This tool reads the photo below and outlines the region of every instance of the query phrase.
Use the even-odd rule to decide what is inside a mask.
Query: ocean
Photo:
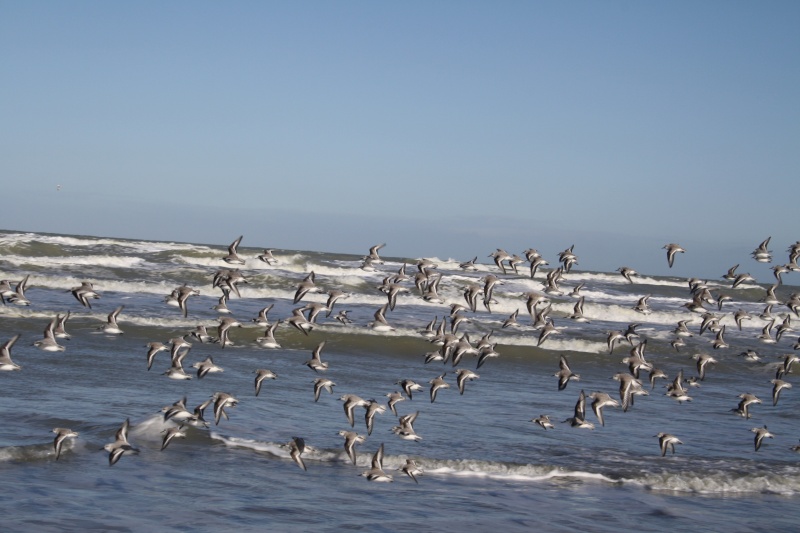
[[[693,298],[686,278],[637,274],[628,281],[618,272],[587,272],[575,265],[547,290],[546,281],[560,265],[557,250],[541,251],[547,262],[532,278],[527,260],[505,274],[488,256],[494,250],[476,250],[475,271],[459,266],[470,258],[396,258],[389,242],[371,263],[360,256],[314,251],[274,250],[271,264],[257,258],[264,250],[247,246],[247,234],[236,251],[244,264],[227,264],[225,246],[5,231],[0,232],[0,275],[13,289],[27,277],[24,299],[6,295],[0,310],[0,343],[19,335],[10,352],[20,370],[0,372],[3,422],[0,437],[2,531],[345,531],[503,530],[508,531],[662,531],[667,528],[695,531],[796,530],[800,499],[799,390],[786,388],[773,406],[773,379],[799,341],[789,322],[777,340],[777,327],[796,315],[786,304],[797,290],[791,271],[775,289],[774,328],[761,340],[770,279],[734,284],[721,278],[702,281],[710,297],[729,296],[720,309],[711,299],[702,305],[717,318],[701,331],[703,313],[685,307]],[[183,399],[189,412],[221,392],[239,400],[215,421],[213,402],[203,413],[207,426],[184,424],[185,438],[175,438],[162,450],[163,433],[182,424],[164,416],[164,408]],[[625,412],[620,406],[606,406],[602,426],[591,408],[591,393],[604,392],[621,403],[619,374],[632,374],[624,359],[635,351],[646,360],[640,374],[641,392]],[[190,379],[169,379],[170,351],[159,352],[147,370],[147,345],[182,337],[192,345],[181,361]],[[461,338],[465,353],[441,350],[448,359],[426,362],[426,355],[441,349],[424,331],[432,320],[445,323],[448,343]],[[368,435],[364,407],[356,406],[352,428],[339,398],[351,394],[382,404]],[[63,351],[46,351],[37,346],[54,318],[67,315],[68,339],[56,338]],[[221,315],[242,323],[228,330],[229,345],[202,341],[190,335],[200,325],[217,338]],[[106,449],[127,419],[130,450],[111,466]],[[310,304],[323,308],[306,334],[289,323],[294,311]],[[487,275],[498,279],[487,307],[481,294],[473,312],[464,292],[472,285],[485,289]],[[379,447],[384,446],[383,469],[392,482],[370,482],[365,476]],[[422,387],[389,410],[387,393],[402,392],[399,381],[411,379]],[[244,278],[230,289],[224,316],[216,308],[224,291],[213,283],[217,272],[225,279]],[[363,435],[354,466],[345,451],[342,429]],[[266,306],[279,348],[262,347],[267,326],[253,321]],[[391,283],[398,292],[394,309],[385,309],[386,327],[369,327],[385,303]],[[666,390],[681,370],[690,401],[677,402]],[[166,298],[182,285],[200,292],[186,298],[186,315]],[[395,432],[399,417],[416,413],[414,441]],[[89,281],[98,295],[85,308],[70,290]],[[53,428],[71,428],[79,436],[66,440],[56,461]],[[559,390],[559,360],[563,356],[578,377]],[[198,376],[192,365],[209,357],[224,371]],[[288,443],[302,437],[305,471],[291,458]],[[436,293],[424,300],[414,278],[425,271],[422,289],[440,275]],[[479,374],[460,395],[455,376],[464,368]],[[316,290],[293,302],[298,287],[313,271]],[[672,434],[682,442],[662,456],[658,433]],[[618,342],[609,354],[608,332],[625,332],[632,323],[635,334]],[[254,384],[257,369],[270,369],[278,378],[265,380],[257,397]],[[474,346],[486,337],[497,355],[479,359]],[[314,401],[314,381],[326,377],[336,384]],[[525,306],[531,293],[541,298],[533,310],[546,316],[537,324]],[[321,344],[320,357],[329,367],[315,371],[305,364]],[[684,346],[673,347],[676,325],[688,320]],[[110,314],[120,306],[117,335],[103,330]],[[414,480],[400,469],[410,458],[423,470]],[[441,376],[447,384],[431,402],[429,381]],[[332,290],[344,292],[328,317],[324,307]],[[740,394],[754,394],[760,401],[739,412]],[[586,322],[570,318],[581,295]],[[696,358],[713,356],[700,381]],[[754,427],[770,432],[756,452]],[[554,427],[545,430],[531,420],[547,414]],[[650,384],[648,364],[667,375]],[[733,315],[741,309],[751,316],[738,327]],[[585,416],[575,412],[582,390],[585,394]],[[462,320],[452,334],[452,303]],[[579,418],[595,428],[571,427],[570,418]],[[746,244],[741,263],[755,263]],[[545,322],[556,331],[540,341]],[[334,320],[345,309],[350,323]],[[516,325],[503,326],[517,309]],[[646,295],[646,310],[633,309]],[[740,355],[752,349],[759,359]],[[791,385],[793,372],[781,377]],[[719,265],[720,277],[731,265]]]

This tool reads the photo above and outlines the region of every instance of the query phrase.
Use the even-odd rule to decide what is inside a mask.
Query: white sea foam
[[[753,493],[770,493],[788,495],[794,495],[800,493],[800,475],[796,472],[790,475],[774,473],[752,474],[737,474],[729,472],[696,474],[692,473],[682,473],[665,472],[645,474],[640,478],[627,479],[623,482],[641,485],[652,490],[707,494],[731,495]]]
[[[62,246],[85,247],[108,246],[116,246],[146,253],[152,253],[156,252],[190,250],[204,252],[213,252],[214,249],[206,246],[184,243],[151,241],[127,240],[108,238],[50,235],[31,233],[0,233],[0,245],[6,245],[11,246],[19,244],[27,245],[32,241]]]
[[[290,459],[288,447],[283,443],[277,443],[252,439],[236,437],[225,436],[213,431],[210,434],[211,438],[222,442],[229,447],[244,448],[281,458]],[[323,462],[341,461],[343,452],[322,449],[306,444],[302,457],[306,462],[310,461]]]
[[[45,266],[58,268],[73,265],[86,265],[94,267],[123,268],[141,268],[146,261],[145,259],[139,257],[107,255],[73,256],[38,256],[34,257],[14,255],[4,255],[3,260],[18,267],[22,267],[30,265],[41,267]]]

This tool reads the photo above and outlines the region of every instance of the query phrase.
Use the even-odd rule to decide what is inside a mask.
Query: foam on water
[[[8,262],[17,267],[24,268],[30,266],[34,266],[38,268],[45,267],[62,268],[72,266],[85,266],[115,268],[135,268],[141,266],[146,260],[140,257],[124,256],[95,255],[91,256],[69,256],[49,257],[45,256],[29,257],[14,255],[4,255],[3,260]]]
[[[413,529],[438,528],[430,498],[456,508],[469,507],[490,525],[528,530],[540,525],[530,506],[581,511],[563,529],[590,529],[592,519],[614,532],[645,515],[654,528],[692,528],[678,516],[713,513],[723,530],[739,524],[741,502],[730,502],[730,494],[771,506],[746,511],[757,519],[794,506],[798,489],[796,395],[788,389],[775,407],[770,404],[771,377],[796,338],[787,336],[774,346],[758,342],[764,287],[712,284],[735,298],[718,314],[732,348],[712,350],[713,333],[699,334],[700,316],[682,307],[691,298],[685,279],[640,276],[630,285],[619,274],[573,271],[564,275],[562,296],[549,295],[552,319],[560,331],[537,348],[539,335],[525,309],[525,292],[542,293],[547,267],[531,279],[527,269],[504,275],[490,262],[479,264],[477,272],[463,272],[457,260],[433,258],[442,276],[439,304],[423,301],[410,278],[386,320],[396,329],[382,333],[365,326],[388,298],[376,287],[402,267],[403,260],[388,260],[373,271],[361,270],[358,256],[290,251],[276,254],[280,264],[271,266],[255,259],[260,250],[239,248],[245,265],[224,264],[225,247],[15,233],[0,235],[2,278],[20,280],[30,268],[30,307],[0,304],[1,341],[21,333],[12,356],[24,369],[0,375],[8,413],[0,439],[0,463],[16,494],[9,494],[10,505],[34,500],[68,480],[82,488],[68,494],[82,503],[76,511],[96,521],[96,529],[114,529],[115,517],[132,509],[156,523],[167,505],[150,496],[154,489],[169,490],[182,509],[189,505],[209,525],[205,506],[192,490],[215,485],[214,506],[221,518],[210,526],[258,529],[267,515],[273,529],[304,528],[304,504],[329,509],[319,529],[386,529],[386,524],[366,521],[388,496],[361,478],[380,442],[386,441],[385,470],[407,486],[391,492],[393,504],[386,517]],[[663,384],[628,410],[611,409],[605,425],[588,431],[557,423],[554,430],[535,430],[530,418],[546,412],[557,422],[573,415],[577,390],[616,392],[613,374],[624,369],[619,360],[633,348],[626,341],[608,355],[607,331],[624,330],[631,322],[664,373],[693,372],[692,353],[710,353],[720,361],[692,395],[693,401],[679,406],[664,394]],[[446,370],[451,388],[455,389],[451,365],[424,365],[423,353],[438,349],[419,334],[433,316],[450,326],[450,303],[466,304],[462,289],[489,273],[503,281],[496,287],[491,312],[481,303],[456,332],[474,340],[491,331],[500,357],[481,368],[481,378],[462,395],[452,389],[429,402],[427,381]],[[146,343],[169,339],[203,324],[216,336],[218,314],[211,308],[222,293],[211,284],[215,271],[238,267],[249,283],[240,285],[241,297],[231,296],[229,307],[244,326],[231,332],[231,347],[195,342],[184,366],[212,354],[226,372],[186,381],[167,380],[168,354],[157,356],[153,372],[146,369]],[[400,415],[419,410],[420,443],[403,440],[390,433],[396,419],[387,413],[377,419],[375,431],[358,450],[357,466],[352,466],[336,434],[348,425],[336,396],[343,391],[381,400],[405,377],[412,377],[426,389],[397,406]],[[323,315],[309,336],[281,323],[275,335],[284,348],[264,350],[254,341],[264,330],[250,321],[265,304],[274,304],[270,321],[285,320],[294,308],[327,301],[328,294],[310,294],[293,305],[297,284],[313,269],[322,290],[341,289],[349,295],[335,304],[355,321],[346,327]],[[186,439],[162,453],[159,445],[167,426],[159,409],[186,395],[196,404],[223,390],[243,400],[230,417],[211,429],[190,428]],[[332,364],[325,374],[337,383],[337,392],[312,402],[313,373],[301,364],[321,341],[328,341],[324,359]],[[67,310],[72,312],[66,353],[41,352],[34,345],[48,321]],[[111,468],[101,448],[129,416],[131,443],[143,450]],[[80,433],[57,464],[53,458],[51,427],[71,427]],[[554,374],[562,352],[582,378],[565,392],[556,390]],[[308,473],[293,465],[284,446],[292,434],[306,437]],[[183,282],[201,291],[188,300],[188,318],[164,299]],[[744,390],[763,398],[749,422],[730,413]],[[281,377],[256,399],[253,393],[253,369],[268,366]],[[89,280],[102,295],[87,310],[67,291]],[[679,353],[669,345],[676,322],[690,318],[693,335]],[[662,459],[654,434],[672,430],[686,443]],[[567,319],[576,301],[568,292],[582,281],[588,324]],[[110,310],[125,303],[118,322],[125,335],[109,336],[99,331]],[[776,436],[755,453],[750,428],[767,424]],[[395,470],[411,457],[425,470],[417,485]],[[732,325],[731,311],[742,307],[755,316],[740,331]],[[650,315],[631,309],[639,297],[652,293]],[[745,349],[757,349],[764,361],[749,364],[737,355]],[[520,328],[500,328],[504,320],[518,308]],[[62,504],[41,513],[59,520],[65,516]],[[356,431],[364,432],[363,409],[357,410]],[[282,491],[258,492],[277,479]],[[705,494],[710,499],[678,498],[674,494]],[[776,290],[784,300],[794,290],[783,285]],[[639,515],[629,518],[632,499],[641,507]],[[476,358],[465,357],[463,367],[474,367]],[[668,519],[657,513],[663,507],[673,510]],[[779,304],[776,316],[790,312]],[[478,498],[487,505],[470,507]],[[417,271],[409,261],[407,275]]]

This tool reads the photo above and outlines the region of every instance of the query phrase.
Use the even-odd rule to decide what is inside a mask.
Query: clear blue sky
[[[518,253],[532,245],[554,262],[557,252],[575,243],[582,269],[611,270],[626,264],[644,273],[717,277],[738,261],[766,283],[768,271],[748,254],[770,234],[777,261],[785,262],[785,247],[799,239],[800,159],[800,1],[616,1],[206,2],[0,1],[0,181],[4,184],[1,228],[224,244],[244,233],[243,246],[365,253],[370,245],[387,241],[384,256],[486,258],[497,246]],[[676,241],[688,249],[668,272],[662,245]]]

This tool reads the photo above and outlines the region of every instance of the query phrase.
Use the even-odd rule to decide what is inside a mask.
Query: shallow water
[[[192,342],[184,367],[211,356],[224,372],[186,381],[171,380],[162,374],[170,367],[168,352],[160,353],[148,372],[145,344],[187,334],[202,323],[216,336],[218,290],[210,282],[226,250],[211,246],[8,232],[0,234],[0,277],[16,281],[29,274],[28,306],[5,305],[0,310],[0,342],[21,334],[11,354],[21,371],[0,373],[4,402],[0,449],[0,470],[8,488],[0,494],[4,530],[200,530],[237,529],[408,531],[441,527],[615,531],[625,528],[748,531],[764,526],[791,529],[800,486],[799,455],[791,449],[800,437],[795,389],[784,390],[777,406],[772,406],[770,378],[798,338],[791,331],[771,346],[758,341],[766,285],[709,283],[712,289],[735,297],[719,313],[730,348],[714,350],[712,333],[699,334],[699,316],[681,306],[691,299],[685,279],[639,276],[631,285],[617,273],[569,272],[562,283],[563,295],[550,295],[554,322],[562,331],[540,345],[521,293],[541,289],[545,272],[502,275],[494,265],[479,265],[479,272],[461,272],[456,260],[433,259],[443,276],[439,292],[446,304],[424,302],[410,280],[387,319],[395,330],[381,333],[366,327],[387,297],[375,287],[403,266],[403,258],[387,259],[372,272],[360,270],[361,258],[316,252],[274,251],[280,263],[272,267],[254,258],[262,250],[239,248],[247,263],[240,268],[248,281],[227,305],[244,326],[231,331],[232,347]],[[491,314],[481,305],[460,328],[473,342],[490,331],[500,357],[488,360],[460,396],[451,364],[424,363],[424,354],[437,348],[419,334],[429,320],[448,316],[450,303],[464,303],[463,286],[489,273],[501,277]],[[632,348],[626,341],[609,354],[605,334],[635,321],[648,358],[669,375],[651,390],[645,372],[642,379],[650,395],[637,398],[631,409],[605,408],[606,426],[600,426],[587,403],[587,418],[596,429],[574,429],[560,422],[571,416],[580,391],[603,391],[617,397],[618,383],[610,377],[627,369],[620,361]],[[391,433],[398,420],[390,411],[376,416],[374,431],[358,449],[358,465],[348,462],[338,431],[350,428],[338,397],[350,393],[381,402],[408,377],[425,388],[397,405],[399,415],[420,412],[414,427],[422,441],[406,441]],[[265,330],[251,322],[261,308],[271,303],[270,320],[284,319],[305,302],[325,302],[327,294],[311,294],[293,306],[296,285],[313,269],[319,287],[347,291],[334,310],[347,309],[354,323],[346,327],[323,315],[307,337],[284,323],[275,332],[282,349],[262,349],[255,341]],[[185,396],[190,410],[220,390],[240,400],[216,426],[211,409],[205,411],[210,428],[194,428],[160,452],[164,422],[160,410]],[[691,354],[710,353],[718,360],[687,403],[679,404],[664,394],[664,386],[682,368],[687,378],[697,373]],[[64,352],[43,352],[33,346],[53,316],[71,311]],[[322,340],[327,342],[321,354],[336,389],[313,401],[314,372],[303,364]],[[125,456],[112,467],[103,448],[126,418],[131,420],[130,441],[141,453]],[[392,483],[369,483],[361,474],[382,442],[386,452],[384,469],[395,477]],[[185,283],[202,292],[188,300],[188,318],[163,301],[172,289]],[[679,353],[669,345],[676,321],[694,317],[693,335]],[[102,296],[85,310],[68,290],[88,279]],[[81,434],[54,460],[52,427],[69,427]],[[568,320],[576,300],[568,292],[582,281],[589,324]],[[305,473],[290,459],[284,445],[297,435],[306,439]],[[557,391],[558,355],[565,354],[580,379]],[[761,397],[749,420],[732,413],[744,391]],[[674,453],[661,458],[656,432],[675,433],[682,441]],[[279,375],[256,398],[253,385],[256,368],[269,368]],[[108,335],[97,330],[120,303],[122,335]],[[397,470],[411,456],[425,469],[418,484]],[[766,425],[775,436],[754,452],[752,428]],[[428,381],[443,373],[450,386],[430,402]],[[739,332],[730,315],[739,307],[754,315]],[[545,432],[530,420],[546,412],[557,427]],[[653,311],[646,316],[631,309],[647,293]],[[737,354],[748,348],[757,349],[763,361],[750,364]],[[502,322],[518,308],[520,328],[502,329]],[[356,410],[355,430],[366,436],[363,409]],[[467,354],[458,367],[476,368],[476,358]],[[796,287],[783,285],[776,292],[785,301]],[[774,306],[773,314],[788,314],[787,306]]]

